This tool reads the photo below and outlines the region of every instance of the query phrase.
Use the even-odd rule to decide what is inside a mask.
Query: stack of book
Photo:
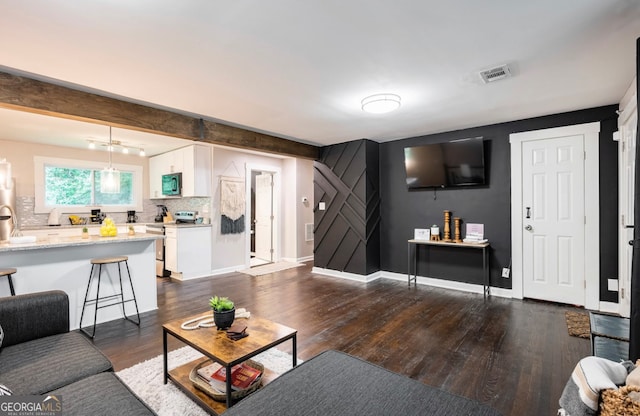
[[[214,391],[220,394],[225,394],[226,390],[226,368],[218,363],[214,362],[210,364],[197,369],[198,377],[209,384]],[[231,387],[233,391],[243,390],[248,388],[258,379],[262,372],[244,362],[232,367],[231,372]]]

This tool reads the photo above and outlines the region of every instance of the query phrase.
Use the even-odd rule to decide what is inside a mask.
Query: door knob
[[[525,228],[525,230],[530,231],[534,230],[532,229],[534,228],[530,225],[526,225]]]

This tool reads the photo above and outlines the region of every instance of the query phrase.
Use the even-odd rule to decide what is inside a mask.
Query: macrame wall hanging
[[[220,201],[221,223],[221,234],[236,234],[243,233],[245,229],[245,182],[244,178],[229,177],[221,177],[220,182],[221,196]]]

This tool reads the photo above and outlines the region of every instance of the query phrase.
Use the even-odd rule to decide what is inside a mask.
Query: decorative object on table
[[[210,298],[209,305],[213,310],[214,322],[218,329],[226,329],[232,326],[233,322],[235,318],[235,309],[234,302],[226,297],[215,296]]]
[[[210,360],[206,360],[194,366],[188,377],[195,387],[208,395],[217,401],[226,401],[225,368],[218,363],[214,363]],[[238,400],[257,390],[262,385],[262,376],[264,372],[264,366],[257,361],[247,360],[242,363],[232,368],[232,389],[231,396],[232,400]],[[248,386],[243,388],[234,387],[234,380],[241,378],[237,376],[238,372],[245,372],[252,375],[247,380],[251,380]]]
[[[448,210],[444,210],[444,232],[443,241],[446,242],[451,242],[450,227],[450,220],[451,212]]]
[[[228,338],[234,341],[247,337],[249,335],[246,331],[247,327],[247,325],[238,323],[234,323],[231,327],[227,329],[226,333]]]
[[[435,241],[440,241],[440,235],[439,226],[438,226],[434,224],[434,225],[431,226],[430,233],[430,240]]]
[[[82,239],[88,239],[89,237],[88,229],[86,226],[82,228]]]
[[[458,216],[453,218],[454,222],[454,242],[457,243],[462,243],[463,241],[461,238],[460,224],[461,220]]]
[[[431,230],[429,229],[414,229],[414,239],[417,240],[429,240],[430,238]]]
[[[103,222],[103,223],[100,228],[100,236],[105,237],[112,237],[117,236],[117,228],[115,225],[114,221],[110,217],[106,217]]]
[[[128,235],[131,236],[135,235],[135,229],[133,225],[129,225],[128,228]]]
[[[484,238],[484,224],[472,223],[468,223],[466,226],[466,233],[463,242],[468,243],[484,243],[489,241]]]
[[[220,200],[221,226],[221,234],[238,234],[245,232],[245,222],[244,218],[245,206],[245,179],[236,177],[221,177],[220,182],[221,195]]]
[[[186,321],[181,324],[181,328],[185,330],[195,330],[201,328],[207,328],[215,326],[214,319],[208,314]],[[235,311],[235,319],[243,318],[250,319],[250,312],[243,308],[236,308]]]

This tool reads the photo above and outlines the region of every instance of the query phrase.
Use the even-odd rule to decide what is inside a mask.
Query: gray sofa
[[[64,415],[154,415],[155,413],[121,382],[113,372],[112,363],[86,337],[76,332],[69,332],[69,300],[65,292],[58,290],[0,298],[0,322],[4,335],[0,351],[0,383],[10,389],[14,395],[44,395],[55,396],[62,401],[62,411]]]
[[[245,416],[250,415],[273,416],[322,415],[381,415],[423,416],[427,415],[450,416],[472,415],[477,416],[499,416],[498,412],[486,405],[424,384],[342,352],[328,350],[316,356],[277,378],[269,384],[243,399],[224,413],[225,416]]]

